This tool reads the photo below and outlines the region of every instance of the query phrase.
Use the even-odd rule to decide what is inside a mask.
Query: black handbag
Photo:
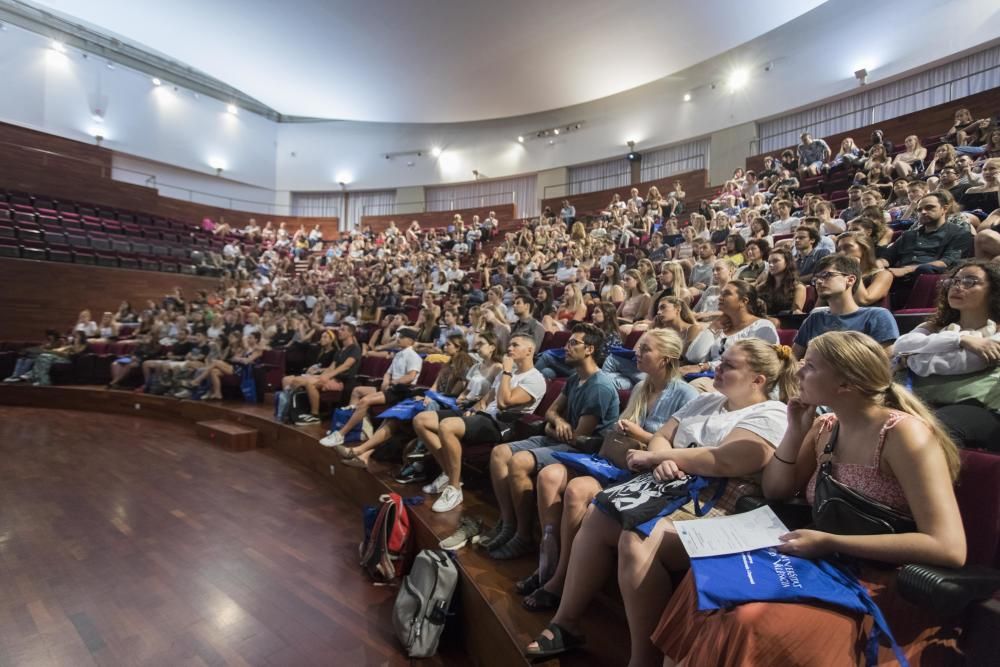
[[[832,459],[838,436],[839,424],[835,424],[823,452],[825,459],[819,466],[815,487],[812,516],[816,528],[821,531],[841,535],[871,535],[916,532],[917,528],[913,518],[852,489],[832,477]]]

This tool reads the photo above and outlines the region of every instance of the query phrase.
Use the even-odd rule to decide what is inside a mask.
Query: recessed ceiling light
[[[61,53],[66,53],[66,48],[64,44],[60,41],[53,41],[51,44],[51,48],[55,51]]]
[[[728,78],[727,83],[728,88],[732,91],[738,90],[746,86],[749,81],[749,72],[744,68],[737,68],[731,72]]]
[[[685,93],[683,97],[683,101],[687,102],[691,101],[692,97],[691,93]]]
[[[560,131],[558,128],[556,128],[553,130],[553,134],[558,135],[559,135]]]
[[[548,143],[550,145],[554,145],[555,141],[550,139]]]
[[[161,79],[160,79],[156,77],[152,77],[152,82],[154,86],[160,86],[162,83]]]
[[[519,135],[516,140],[520,143],[524,143],[524,137]]]
[[[432,156],[437,157],[441,155],[442,151],[443,150],[439,147],[435,146],[436,147],[432,147],[431,152]]]
[[[227,107],[227,111],[229,114],[236,115],[238,114],[238,107],[234,104],[228,104]]]

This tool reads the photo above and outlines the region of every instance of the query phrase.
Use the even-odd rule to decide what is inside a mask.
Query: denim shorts
[[[560,462],[552,455],[556,452],[574,451],[575,449],[571,444],[559,441],[544,435],[530,437],[530,438],[506,444],[514,454],[521,451],[528,451],[534,456],[536,464],[536,472],[548,465]]]

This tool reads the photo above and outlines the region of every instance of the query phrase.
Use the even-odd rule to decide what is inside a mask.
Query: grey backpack
[[[458,573],[455,564],[444,551],[425,549],[418,554],[409,573],[405,578],[395,600],[392,619],[395,632],[411,658],[429,657],[435,654],[445,622],[450,603],[458,581]]]

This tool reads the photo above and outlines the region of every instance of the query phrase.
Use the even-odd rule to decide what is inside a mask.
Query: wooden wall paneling
[[[1000,88],[994,88],[971,96],[877,123],[822,137],[829,145],[835,155],[839,150],[841,141],[847,137],[852,137],[857,145],[864,147],[868,145],[871,133],[876,129],[883,129],[886,138],[898,146],[902,145],[906,135],[915,134],[923,140],[939,137],[945,134],[954,121],[954,114],[956,110],[964,107],[969,109],[975,119],[1000,116]],[[777,157],[787,148],[795,150],[795,145],[746,158],[746,169],[762,170],[765,154]]]
[[[89,308],[96,321],[103,311],[115,311],[122,300],[129,300],[137,311],[150,299],[159,300],[177,285],[192,296],[196,290],[214,288],[219,279],[176,274],[7,258],[0,258],[0,328],[0,339],[15,340],[41,340],[46,329],[69,330],[75,322],[80,309]]]
[[[154,216],[168,218],[196,225],[206,216],[216,221],[224,217],[229,224],[242,227],[253,217],[262,225],[268,220],[285,222],[293,231],[301,224],[310,230],[319,223],[326,239],[339,237],[339,217],[318,218],[246,212],[161,196],[156,189],[112,180],[112,151],[86,143],[71,140],[0,122],[0,188]]]
[[[436,228],[445,228],[453,219],[455,214],[460,214],[467,225],[471,222],[473,215],[479,215],[481,220],[485,219],[490,211],[494,211],[499,222],[503,222],[516,219],[517,215],[516,206],[512,203],[493,206],[459,209],[449,211],[366,216],[362,216],[360,220],[361,227],[370,226],[373,232],[378,232],[388,228],[390,221],[395,221],[397,227],[402,231],[408,227],[413,220],[417,220],[423,229]]]
[[[623,200],[628,198],[631,187],[636,187],[644,198],[650,187],[655,185],[665,196],[673,187],[673,182],[680,181],[686,194],[687,209],[691,211],[691,202],[695,202],[693,209],[697,209],[697,201],[709,192],[708,175],[707,170],[697,170],[673,175],[669,177],[640,183],[634,186],[626,186],[570,196],[547,198],[542,200],[542,209],[549,206],[557,216],[561,209],[563,200],[568,199],[576,209],[578,216],[593,215],[605,210],[615,193],[620,194]]]

